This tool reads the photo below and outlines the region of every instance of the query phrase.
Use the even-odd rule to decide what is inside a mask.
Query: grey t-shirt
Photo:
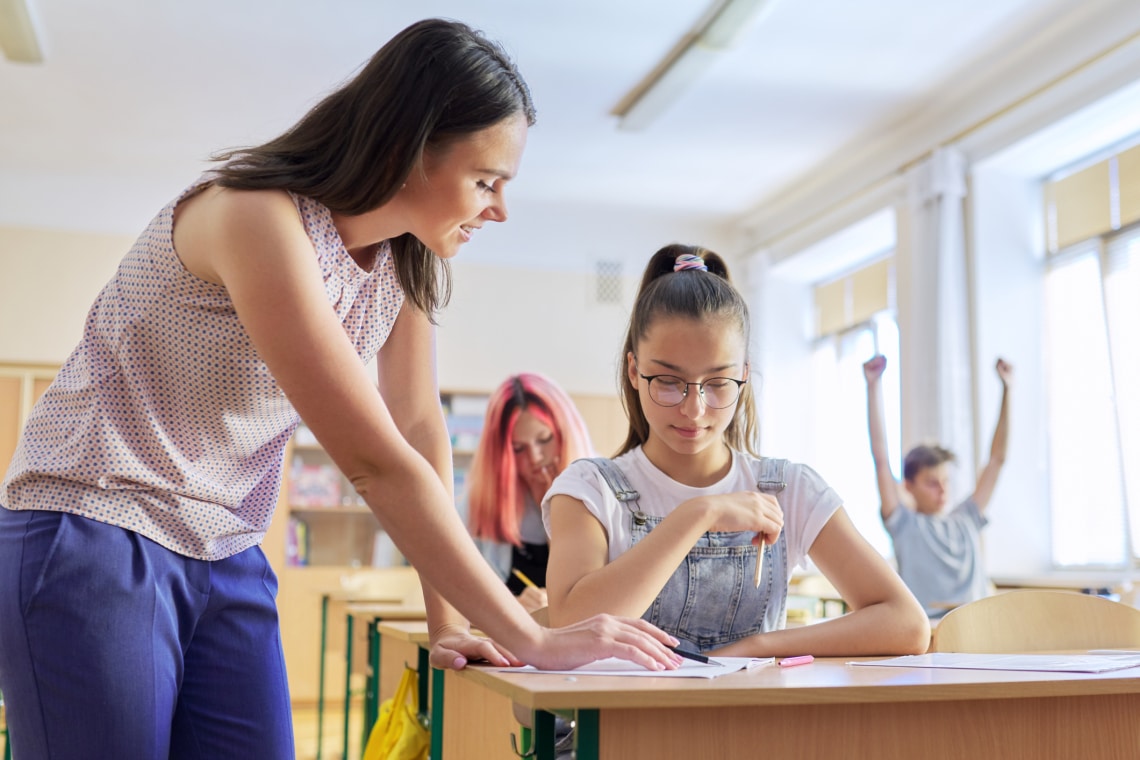
[[[957,605],[985,597],[988,592],[988,582],[983,565],[980,531],[988,522],[972,498],[968,498],[947,514],[923,515],[900,504],[885,522],[885,526],[892,539],[901,577],[931,617],[939,617],[947,611],[949,605]]]

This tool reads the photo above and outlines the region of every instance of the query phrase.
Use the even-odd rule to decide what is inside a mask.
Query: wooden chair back
[[[946,614],[934,628],[930,652],[998,653],[1106,649],[1140,649],[1140,609],[1100,597],[1074,592],[1032,589],[1004,592],[960,606]]]

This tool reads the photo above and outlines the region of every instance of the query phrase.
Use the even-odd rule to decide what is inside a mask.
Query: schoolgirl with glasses
[[[552,540],[547,579],[551,622],[563,625],[601,612],[644,617],[696,651],[727,656],[872,655],[922,653],[929,646],[929,623],[921,607],[891,567],[859,533],[843,508],[841,498],[807,465],[759,456],[756,450],[758,431],[749,360],[749,311],[719,255],[698,247],[671,244],[656,253],[647,266],[630,319],[619,376],[630,431],[615,459],[579,459],[555,480],[543,503],[543,516]],[[809,626],[785,629],[788,583],[792,569],[809,558],[828,579],[851,609],[845,616]]]

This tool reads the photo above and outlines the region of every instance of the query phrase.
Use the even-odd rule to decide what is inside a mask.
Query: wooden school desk
[[[1140,758],[1140,668],[1097,674],[1085,674],[851,666],[845,657],[785,669],[770,665],[713,679],[594,676],[577,677],[501,672],[480,668],[445,672],[443,760],[500,756],[503,737],[487,740],[481,727],[490,719],[484,713],[507,699],[539,711],[536,725],[538,760],[552,759],[553,719],[546,710],[576,710],[579,736],[578,760],[654,758],[755,757],[843,760],[889,760],[987,758],[1018,760]]]

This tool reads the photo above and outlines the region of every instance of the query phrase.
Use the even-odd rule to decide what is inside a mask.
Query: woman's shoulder
[[[298,228],[299,210],[295,199],[288,191],[271,189],[261,190],[247,190],[222,187],[207,180],[188,189],[179,200],[175,212],[176,224],[181,226],[202,227],[218,235],[239,234],[257,234],[273,228],[278,229],[285,227]]]

